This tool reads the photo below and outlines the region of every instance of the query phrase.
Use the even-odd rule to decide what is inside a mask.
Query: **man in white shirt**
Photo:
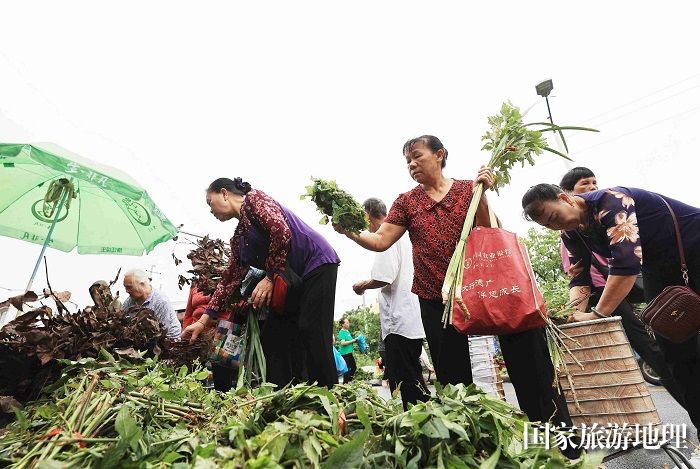
[[[145,271],[138,269],[132,269],[125,274],[124,278],[123,285],[129,297],[124,301],[123,310],[125,311],[134,306],[139,306],[151,309],[154,313],[155,318],[160,322],[161,326],[166,332],[166,336],[171,339],[179,339],[181,334],[181,325],[174,310],[170,301],[165,294],[158,290],[153,289],[150,282],[150,279]]]
[[[411,292],[413,277],[412,246],[405,236],[385,251],[376,253],[370,279],[357,282],[352,289],[360,296],[368,289],[380,289],[378,296],[382,337],[385,343],[386,353],[386,371],[392,393],[399,387],[404,407],[428,399],[430,393],[424,388],[421,371],[420,358],[423,339],[425,335],[422,324],[418,297]],[[369,219],[369,230],[375,233],[387,215],[386,205],[379,199],[369,198],[363,204]]]

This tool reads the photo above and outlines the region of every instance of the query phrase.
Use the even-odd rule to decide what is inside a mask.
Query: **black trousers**
[[[551,422],[557,425],[572,426],[565,398],[559,391],[554,379],[554,370],[547,346],[544,330],[540,328],[519,333],[499,336],[499,340],[510,378],[515,390],[520,408],[531,421]],[[443,306],[441,301],[420,299],[421,313],[437,379],[441,384],[472,383],[471,363],[467,336],[460,333],[451,325],[443,329],[442,320]]]
[[[621,323],[632,348],[636,351],[645,362],[649,364],[658,375],[662,383],[669,393],[681,406],[685,407],[685,401],[680,387],[672,375],[671,370],[658,343],[648,333],[645,326],[635,312],[632,304],[624,299],[612,315],[621,317]],[[604,288],[596,288],[593,293],[588,304],[596,304]]]
[[[324,264],[311,272],[303,278],[298,311],[290,311],[280,315],[271,311],[261,332],[261,340],[267,364],[268,381],[282,387],[291,382],[309,382],[330,388],[337,383],[337,372],[332,347],[335,294],[338,264]]]
[[[343,375],[343,383],[345,384],[351,382],[355,374],[356,370],[356,364],[353,353],[341,355],[344,359],[349,370]]]
[[[395,334],[390,334],[385,337],[386,359],[389,366],[384,368],[392,395],[398,386],[403,403],[404,411],[408,409],[408,404],[414,404],[420,401],[427,401],[430,395],[423,381],[420,357],[422,346],[422,339],[411,339]]]
[[[679,388],[685,403],[685,407],[696,429],[700,429],[700,365],[699,352],[700,344],[697,336],[678,344],[669,341],[656,334],[656,341],[663,351],[664,357]],[[679,263],[653,268],[645,265],[643,272],[645,297],[648,302],[660,293],[666,286],[683,284]],[[696,292],[700,292],[700,261],[690,258],[690,281],[689,286]]]
[[[441,301],[419,298],[422,322],[436,374],[436,378],[442,385],[463,383],[470,385],[473,381],[470,359],[468,338],[460,333],[451,325],[443,329],[442,323],[443,305]]]
[[[224,366],[216,363],[212,363],[212,377],[215,390],[222,392],[227,392],[233,387],[233,379],[238,373],[238,368],[235,369],[230,367]]]
[[[499,341],[511,382],[514,387],[520,408],[528,415],[529,419],[545,422],[550,421],[557,425],[571,426],[572,424],[565,397],[559,392],[558,384],[555,380],[554,369],[547,345],[545,333],[543,328],[537,328],[519,333],[499,336]]]
[[[381,369],[386,373],[387,360],[386,351],[384,350],[380,351],[379,352],[380,357],[381,361],[381,364],[380,369]]]

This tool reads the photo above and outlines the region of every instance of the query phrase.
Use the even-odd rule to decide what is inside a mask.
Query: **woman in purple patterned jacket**
[[[231,255],[228,268],[224,273],[202,317],[183,331],[183,337],[196,338],[210,320],[214,320],[231,295],[238,289],[249,267],[253,266],[265,270],[267,274],[256,286],[250,299],[256,308],[269,305],[272,297],[274,274],[290,269],[302,279],[296,304],[282,314],[271,311],[264,325],[261,338],[268,368],[268,381],[283,386],[292,381],[311,381],[329,387],[338,382],[332,348],[333,322],[336,282],[339,257],[327,241],[292,212],[262,191],[254,189],[240,178],[221,178],[212,182],[206,192],[206,200],[214,217],[223,222],[236,217],[238,223],[231,241]]]

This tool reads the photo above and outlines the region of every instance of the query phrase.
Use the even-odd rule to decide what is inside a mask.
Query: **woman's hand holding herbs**
[[[360,237],[360,233],[358,233],[352,232],[344,228],[340,225],[335,223],[331,223],[335,231],[345,236],[354,241],[357,241]]]
[[[335,231],[346,236],[348,236],[348,231],[340,225],[336,223],[332,223],[332,225]]]
[[[495,177],[493,173],[491,168],[484,165],[482,165],[477,174],[477,176],[474,181],[476,183],[482,183],[485,189],[491,189],[495,184]]]
[[[197,337],[204,331],[205,327],[205,323],[200,321],[196,321],[189,325],[186,329],[182,331],[181,338],[185,341],[189,336],[189,343],[192,344],[196,341]],[[201,316],[208,318],[205,314]]]

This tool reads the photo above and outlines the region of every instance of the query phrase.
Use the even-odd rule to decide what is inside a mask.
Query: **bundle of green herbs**
[[[358,233],[368,228],[368,220],[364,209],[350,194],[339,188],[335,181],[328,181],[317,178],[312,178],[313,184],[306,187],[306,193],[301,195],[301,199],[310,198],[316,205],[318,211],[324,214],[320,221],[321,224],[327,224],[330,220],[335,224],[339,225],[346,230],[353,233]]]
[[[246,323],[242,335],[243,354],[237,382],[237,389],[246,385],[250,387],[256,382],[262,383],[266,381],[267,373],[266,360],[262,349],[261,336],[257,314],[253,311],[253,307],[249,305]]]

